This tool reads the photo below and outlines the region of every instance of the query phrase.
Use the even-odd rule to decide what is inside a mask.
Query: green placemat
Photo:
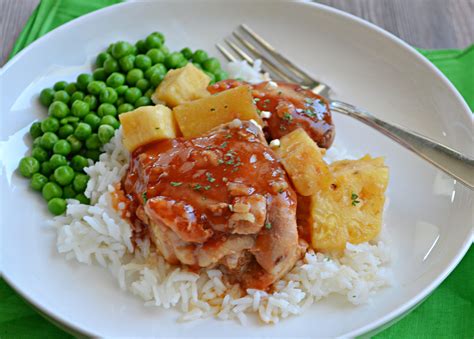
[[[461,263],[424,303],[399,322],[377,335],[376,338],[474,338],[474,304],[473,300],[474,292],[474,252],[471,248]],[[0,278],[0,338],[65,338],[70,336],[43,318],[33,309]],[[11,57],[38,38],[62,24],[89,12],[120,2],[120,0],[42,0],[38,7],[33,13],[19,37],[12,51]],[[474,83],[473,79],[474,61],[474,45],[464,50],[439,50],[435,51],[419,50],[423,54],[441,70],[457,88],[464,97],[470,108],[474,111]]]

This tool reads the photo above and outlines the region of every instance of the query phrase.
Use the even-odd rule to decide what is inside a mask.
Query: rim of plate
[[[401,48],[410,53],[414,59],[430,69],[433,74],[448,87],[450,92],[455,95],[464,108],[464,114],[474,122],[474,118],[466,102],[459,92],[441,71],[410,45],[391,33],[365,20],[343,11],[326,5],[300,0],[288,2],[293,5],[306,6],[310,8],[323,11],[330,15],[338,16],[373,30],[385,38],[397,44]],[[353,337],[365,334],[380,328],[384,325],[413,308],[418,306],[437,287],[441,284],[460,262],[469,249],[474,239],[473,231],[471,229],[471,237],[467,237],[458,253],[432,282],[423,288],[421,292],[392,311],[362,327],[345,334],[345,336]],[[6,63],[0,70],[0,76],[25,54],[38,44],[44,43],[56,34],[77,25],[94,17],[103,15],[120,7],[135,6],[135,1],[115,4],[89,13],[72,20],[52,30],[33,42],[22,50]],[[71,331],[91,336],[97,336],[94,332],[84,328],[73,319],[69,319],[44,306],[29,296],[28,292],[22,290],[2,271],[2,278],[20,295],[36,308],[42,316],[49,317],[63,325],[62,330]],[[165,3],[166,0],[148,0],[139,2],[152,3]],[[256,0],[261,3],[267,0]]]

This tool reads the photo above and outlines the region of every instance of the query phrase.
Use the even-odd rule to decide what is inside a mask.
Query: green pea
[[[38,137],[37,137],[33,140],[32,147],[40,147],[41,143],[41,136],[40,136]]]
[[[66,138],[66,139],[71,145],[71,153],[76,153],[80,151],[82,147],[82,142],[73,135],[71,135]]]
[[[61,139],[66,139],[68,136],[73,134],[74,130],[73,126],[69,124],[65,124],[59,128],[58,135]],[[54,148],[53,149],[54,151]]]
[[[82,169],[89,166],[88,160],[84,157],[80,155],[75,155],[71,160],[70,166],[77,172],[84,170]]]
[[[146,79],[151,80],[152,76],[156,74],[165,75],[167,71],[165,66],[162,64],[156,64],[145,71],[144,75]]]
[[[83,73],[79,75],[76,80],[77,86],[81,91],[85,91],[87,88],[88,84],[92,81],[93,81],[93,77],[91,74]],[[102,63],[99,67],[98,65],[99,68],[102,67]]]
[[[49,106],[48,113],[51,116],[55,117],[59,119],[66,117],[69,113],[69,107],[63,102],[59,101],[55,101]]]
[[[37,173],[40,169],[40,164],[38,160],[33,157],[29,156],[21,159],[21,160],[18,167],[21,174],[25,177],[30,177],[35,173]]]
[[[120,86],[115,89],[118,95],[120,96],[124,95],[125,91],[129,88],[127,85],[123,85],[121,86]]]
[[[90,199],[86,197],[83,193],[80,193],[76,195],[75,198],[77,200],[82,204],[89,205],[90,203]]]
[[[75,198],[75,197],[77,193],[73,188],[72,184],[68,185],[67,184],[64,188],[63,186],[63,196],[61,196],[65,199],[71,199]]]
[[[58,138],[56,134],[52,132],[46,132],[46,134],[45,132],[41,138],[40,145],[40,146],[47,150],[52,150],[54,146],[54,145],[58,140]]]
[[[144,77],[143,71],[139,69],[136,68],[131,70],[127,73],[126,80],[129,86],[134,86],[138,80]]]
[[[150,86],[151,85],[150,83],[147,79],[141,78],[143,79],[138,80],[136,84],[136,87],[140,89],[142,92],[146,92]]]
[[[177,68],[183,61],[187,61],[186,60],[182,54],[178,52],[174,52],[166,56],[164,63],[165,65],[168,69],[173,68]]]
[[[90,113],[86,115],[84,119],[84,122],[90,125],[92,129],[92,131],[96,131],[100,125],[100,122],[101,120],[99,116],[93,113]]]
[[[135,66],[139,69],[143,70],[144,71],[151,67],[152,65],[152,63],[151,58],[146,55],[140,54],[136,56],[135,62]]]
[[[115,133],[115,131],[113,127],[107,124],[104,124],[100,126],[98,130],[98,136],[101,143],[104,144],[108,143]]]
[[[88,92],[93,95],[99,95],[102,89],[106,88],[106,85],[103,81],[99,81],[95,80],[91,82],[90,82],[87,87]]]
[[[201,64],[195,63],[193,63],[194,66],[199,69],[202,70],[202,68]]]
[[[48,178],[40,173],[36,173],[31,177],[30,186],[30,187],[37,191],[41,191],[44,186],[48,181]]]
[[[113,116],[117,115],[117,110],[115,106],[109,103],[104,103],[100,105],[97,112],[99,117],[107,116],[108,115]]]
[[[98,135],[95,133],[93,133],[86,139],[85,144],[86,148],[89,149],[100,149],[101,144]]]
[[[185,59],[183,60],[178,64],[176,68],[181,68],[187,65],[188,62],[189,61]]]
[[[62,189],[57,183],[53,182],[48,182],[43,186],[42,191],[43,198],[47,201],[48,201],[54,198],[60,198],[62,195]]]
[[[167,46],[163,45],[160,48],[160,49],[165,55],[166,56],[170,54],[169,48]]]
[[[53,117],[48,117],[41,122],[41,129],[44,133],[49,132],[56,132],[59,128],[59,120]]]
[[[58,140],[58,142],[56,142],[53,148],[53,153],[62,155],[66,156],[70,153],[72,149],[70,143],[66,140]]]
[[[111,55],[113,46],[115,44],[112,43],[110,44],[109,45],[106,51],[108,53]]]
[[[77,100],[84,100],[84,93],[81,91],[77,91],[71,95],[71,97],[70,102],[73,103]]]
[[[47,151],[41,147],[39,146],[37,146],[32,149],[32,153],[31,156],[38,160],[41,163],[47,160],[49,155]]]
[[[78,139],[82,141],[87,139],[92,133],[92,129],[91,126],[85,123],[81,122],[82,123],[79,123],[74,132],[74,136]]]
[[[215,74],[215,80],[216,82],[227,79],[228,77],[228,73],[224,71],[221,70],[216,73]]]
[[[191,49],[187,47],[185,48],[184,48],[180,51],[183,56],[187,59],[191,59],[193,55],[193,53]]]
[[[136,42],[135,46],[138,52],[141,53],[145,53],[147,50],[146,44],[144,40],[140,40]]]
[[[164,75],[159,73],[155,73],[157,74],[153,74],[150,80],[151,84],[153,87],[157,87],[162,81],[164,79]]]
[[[142,96],[135,102],[135,106],[138,107],[151,105],[151,100],[150,98],[146,96]]]
[[[202,64],[203,69],[214,74],[218,71],[220,70],[221,66],[219,61],[215,58],[207,58]]]
[[[112,104],[115,103],[118,97],[117,93],[116,92],[113,88],[109,87],[107,87],[101,91],[100,94],[99,99],[101,102],[102,103],[108,103]]]
[[[151,34],[145,38],[145,45],[148,51],[149,50],[153,48],[160,48],[163,44],[163,43],[160,37],[156,35]]]
[[[92,75],[94,80],[99,81],[105,81],[107,76],[107,73],[104,68],[97,68],[97,69],[93,71]],[[111,59],[107,59],[106,62],[109,60]]]
[[[46,161],[41,164],[41,171],[40,169],[41,174],[46,175],[44,176],[49,176],[54,170],[51,165],[50,161]]]
[[[120,41],[112,45],[112,56],[117,59],[118,59],[126,55],[134,53],[133,52],[132,45],[129,43],[124,41]]]
[[[164,62],[165,56],[165,54],[160,49],[154,48],[152,49],[150,49],[146,54],[150,59],[152,64],[154,65],[155,64]]]
[[[151,98],[154,93],[154,90],[155,89],[151,88],[147,90],[144,95],[145,96],[151,99]]]
[[[75,123],[79,122],[80,119],[77,117],[73,116],[69,116],[60,120],[60,124],[64,125],[69,124],[71,124],[73,127]]]
[[[54,170],[59,167],[67,165],[67,158],[63,155],[57,154],[53,154],[50,159],[49,162],[52,169]]]
[[[34,139],[41,136],[43,133],[42,129],[41,128],[41,122],[34,122],[30,127],[29,132],[32,138]]]
[[[67,84],[67,82],[65,81],[59,81],[54,84],[53,89],[56,91],[64,90],[66,88]]]
[[[110,54],[106,52],[103,52],[99,54],[96,59],[96,66],[99,67],[103,67],[103,65],[106,59],[110,58],[111,56]]]
[[[101,125],[107,125],[111,126],[116,129],[120,127],[120,123],[119,122],[115,117],[110,115],[105,115],[101,120]]]
[[[215,82],[215,75],[212,73],[207,71],[203,71],[209,76],[210,80],[210,84],[216,83]]]
[[[95,110],[98,106],[98,102],[97,98],[93,95],[91,95],[89,94],[84,97],[83,101],[89,104],[89,109],[91,110]]]
[[[101,152],[99,151],[101,150],[87,150],[84,152],[84,156],[89,159],[93,160],[94,162],[99,160]]]
[[[69,94],[64,90],[60,90],[56,92],[54,96],[54,100],[55,102],[58,101],[62,102],[66,104],[69,102],[70,98]]]
[[[105,60],[103,68],[105,72],[105,74],[111,74],[111,73],[119,71],[119,64],[116,59],[112,58],[108,58],[110,59]],[[99,79],[101,80],[105,80],[105,76],[104,79]]]
[[[80,100],[76,100],[72,105],[71,109],[71,113],[76,117],[81,118],[85,117],[89,112],[90,111],[89,106],[86,102]]]
[[[123,72],[127,72],[133,69],[134,67],[135,60],[135,56],[133,55],[128,55],[119,59],[119,63],[120,67]]]
[[[142,92],[138,88],[134,87],[131,87],[125,91],[124,97],[127,102],[131,104],[134,104],[138,98],[142,96]]]
[[[200,64],[202,64],[207,58],[208,60],[208,54],[204,51],[200,49],[198,50],[197,50],[193,53],[192,58],[193,62]]]
[[[115,105],[114,103],[115,107],[119,107],[121,105],[125,103],[125,99],[123,97],[119,97],[115,103]]]
[[[107,86],[111,87],[112,88],[116,88],[124,84],[125,82],[125,76],[122,74],[117,72],[113,72],[115,73],[110,74],[106,81]]]
[[[52,214],[57,216],[62,214],[66,211],[67,205],[66,201],[61,198],[57,197],[50,200],[49,200],[47,205],[49,210]]]
[[[85,174],[79,174],[81,173],[77,174],[76,175],[73,181],[73,187],[76,192],[80,192],[81,193],[85,191],[89,180],[89,176]]]
[[[75,83],[70,83],[66,86],[65,90],[69,96],[70,96],[77,91],[77,87]]]
[[[54,176],[56,180],[61,186],[65,186],[73,182],[75,175],[75,173],[73,169],[69,166],[68,165],[64,165],[59,167],[55,169],[54,174]]]
[[[163,33],[155,31],[156,32],[151,33],[151,35],[157,36],[159,39],[160,37],[160,39],[163,45],[165,42],[165,37]]]
[[[128,103],[122,103],[118,108],[118,114],[124,113],[127,112],[134,110],[134,106]]]
[[[41,104],[46,107],[47,107],[52,103],[54,99],[55,91],[51,88],[44,88],[40,93],[39,99]]]

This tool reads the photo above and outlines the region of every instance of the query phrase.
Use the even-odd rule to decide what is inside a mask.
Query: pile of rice
[[[382,240],[357,245],[347,244],[344,254],[341,258],[333,258],[309,251],[284,278],[274,284],[273,293],[249,289],[244,297],[237,285],[231,286],[224,284],[221,271],[214,269],[204,270],[199,274],[188,272],[179,267],[169,265],[161,256],[150,252],[150,245],[147,241],[140,243],[134,251],[130,237],[132,232],[129,225],[112,206],[112,194],[116,183],[120,181],[128,168],[129,154],[121,143],[121,130],[115,136],[105,147],[99,161],[85,170],[90,178],[85,194],[91,199],[91,205],[83,205],[75,200],[68,200],[66,215],[54,218],[50,223],[57,231],[57,250],[69,259],[90,265],[97,264],[109,270],[123,290],[127,290],[144,300],[145,306],[174,307],[181,311],[180,321],[188,321],[212,316],[222,319],[236,319],[245,324],[248,315],[253,313],[265,323],[277,323],[280,319],[301,313],[312,304],[332,294],[344,295],[349,302],[355,305],[366,303],[377,290],[390,284],[388,265],[390,260],[389,249]],[[253,68],[243,63],[234,63],[229,66],[231,76],[247,79],[253,82],[261,81],[258,65]],[[338,159],[336,147],[331,153],[331,160]]]

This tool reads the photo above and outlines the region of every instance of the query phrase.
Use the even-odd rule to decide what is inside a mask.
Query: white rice
[[[273,293],[249,289],[246,296],[241,296],[239,287],[226,285],[219,270],[210,269],[199,274],[187,272],[181,268],[168,264],[161,256],[149,252],[149,241],[139,243],[134,252],[130,238],[132,232],[129,225],[112,206],[112,193],[116,184],[127,170],[129,155],[121,142],[121,132],[119,129],[100,157],[100,161],[85,170],[90,178],[85,194],[91,199],[91,205],[83,205],[75,200],[68,200],[67,215],[56,217],[48,223],[57,230],[57,250],[67,258],[89,265],[99,265],[109,270],[123,290],[127,290],[144,300],[145,306],[169,308],[173,307],[181,312],[180,321],[189,321],[213,316],[221,320],[234,319],[245,325],[251,313],[265,323],[276,323],[289,316],[302,313],[307,307],[332,294],[338,294],[346,297],[349,303],[356,305],[367,303],[376,291],[390,284],[388,265],[390,261],[390,252],[383,241],[355,245],[347,244],[343,257],[336,259],[309,250],[288,274],[275,284]],[[232,77],[241,77],[247,79],[256,79],[259,65],[243,67],[230,63],[229,70],[234,68],[242,73],[231,73]],[[331,156],[334,161],[337,157],[337,146]]]

